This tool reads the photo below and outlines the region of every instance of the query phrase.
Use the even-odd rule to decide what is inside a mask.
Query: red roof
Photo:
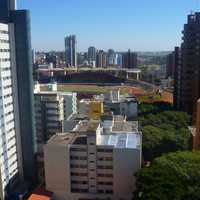
[[[53,193],[48,191],[46,191],[40,188],[38,188],[38,190],[37,188],[29,198],[28,200],[51,200],[51,199],[53,195]]]

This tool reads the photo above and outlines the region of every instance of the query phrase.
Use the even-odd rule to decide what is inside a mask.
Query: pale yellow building
[[[90,119],[99,120],[101,116],[104,112],[104,107],[103,102],[99,101],[92,101],[90,102],[90,106],[89,115]]]
[[[141,168],[141,148],[142,136],[137,127],[137,123],[118,120],[119,118],[113,118],[111,123],[108,118],[105,118],[103,123],[91,121],[83,121],[77,129],[73,132],[62,134],[58,134],[52,137],[46,145],[44,149],[45,165],[45,173],[46,189],[53,192],[56,200],[108,200],[132,200],[135,187],[135,178],[134,174]],[[102,124],[106,124],[107,130],[110,125],[109,131],[104,132],[104,128]]]

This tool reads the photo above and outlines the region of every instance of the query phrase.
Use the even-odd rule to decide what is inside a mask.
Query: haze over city
[[[38,0],[30,1],[22,0],[18,2],[19,9],[23,8],[30,9],[32,17],[32,40],[33,48],[37,50],[64,50],[63,40],[65,35],[72,34],[76,34],[78,43],[78,51],[86,51],[89,46],[95,46],[99,49],[107,49],[112,48],[118,51],[125,51],[130,48],[134,51],[164,51],[173,50],[173,47],[180,44],[181,40],[181,31],[185,22],[186,24],[186,15],[192,10],[196,11],[198,8],[198,0],[172,0],[164,1],[156,0],[152,1],[144,0],[103,0],[99,1],[95,0],[78,0],[68,1],[64,0],[54,1],[44,1]]]

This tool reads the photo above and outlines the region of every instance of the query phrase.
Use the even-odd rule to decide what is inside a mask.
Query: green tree
[[[190,120],[189,116],[186,113],[173,111],[166,111],[155,114],[151,114],[138,118],[141,124],[143,135],[143,154],[144,160],[152,161],[156,157],[160,156],[164,153],[187,150],[191,150],[191,136],[190,132],[188,128]]]
[[[133,199],[140,200],[200,200],[200,152],[194,152],[196,153],[188,152],[175,152],[177,153],[172,153],[164,155],[161,157],[155,159],[152,164],[151,168],[144,168],[140,170],[137,174],[137,190],[135,194],[135,198]]]

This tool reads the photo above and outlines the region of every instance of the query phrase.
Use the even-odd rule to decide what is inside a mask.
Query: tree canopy
[[[184,150],[190,150],[191,146],[191,135],[188,129],[190,118],[187,114],[183,112],[169,111],[164,111],[154,114],[148,114],[143,116],[139,118],[141,124],[143,135],[143,152],[144,160],[148,161],[152,161],[156,157],[160,156],[164,153],[166,153]]]
[[[140,170],[137,174],[137,190],[135,194],[135,198],[133,199],[140,200],[200,200],[200,152],[194,152],[196,153],[188,152],[175,152],[177,153],[172,153],[164,155],[155,159],[152,164],[151,168],[144,168]]]

